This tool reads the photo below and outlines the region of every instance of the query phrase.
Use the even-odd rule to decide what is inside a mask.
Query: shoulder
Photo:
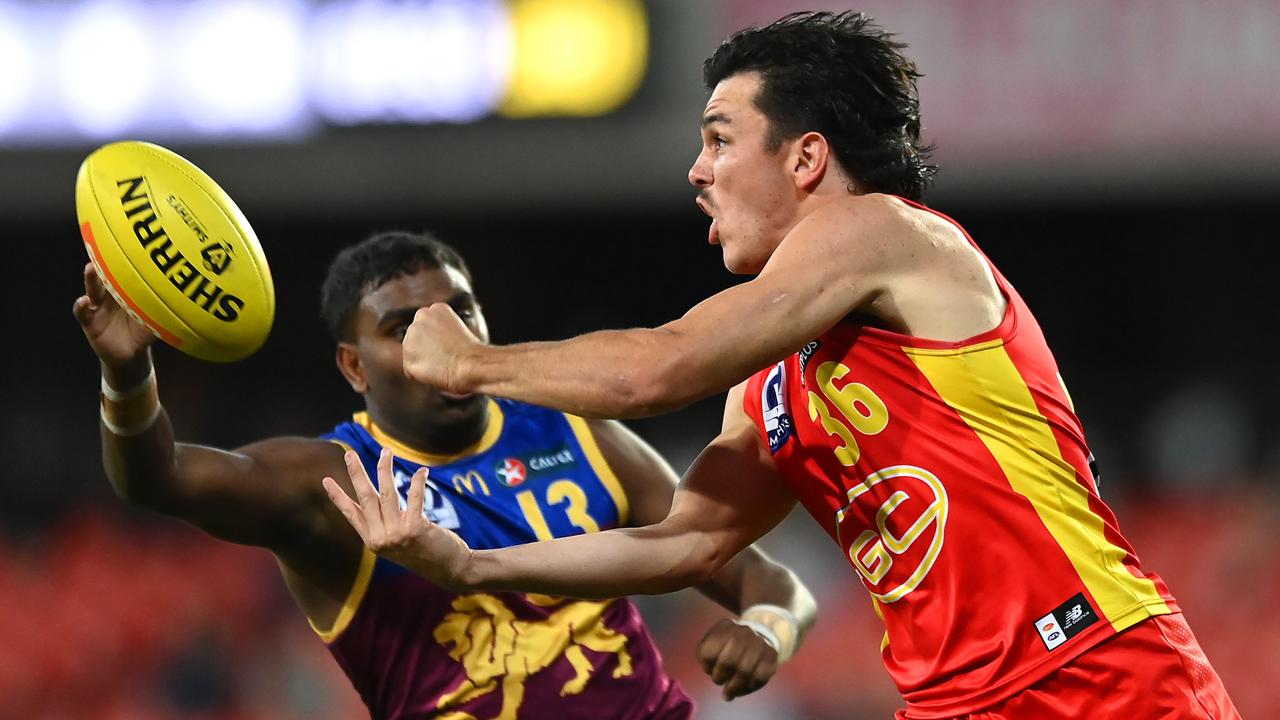
[[[845,196],[833,199],[805,215],[785,237],[774,256],[780,262],[771,261],[771,265],[800,263],[811,266],[815,262],[829,273],[839,273],[854,270],[870,271],[892,261],[907,249],[926,239],[932,220],[932,213],[912,205],[894,196],[879,194]]]
[[[798,224],[792,234],[803,243],[816,243],[828,253],[837,264],[847,264],[866,269],[890,270],[905,264],[916,268],[923,257],[941,250],[949,253],[969,246],[963,230],[952,220],[923,206],[892,195],[873,193],[839,198],[813,211]]]
[[[614,460],[619,453],[629,453],[635,451],[639,445],[643,445],[643,441],[628,428],[617,420],[577,418],[576,416],[566,414],[565,417],[575,421],[580,421],[583,428],[588,431],[607,460]]]
[[[604,460],[613,468],[621,471],[620,476],[628,470],[633,470],[646,465],[665,465],[657,451],[636,433],[618,420],[583,419],[583,425],[590,433]]]
[[[861,195],[852,195],[833,201],[811,213],[804,222],[816,227],[832,231],[833,235],[847,240],[875,244],[917,236],[922,237],[934,232],[940,227],[952,226],[933,212],[896,196],[877,193]]]

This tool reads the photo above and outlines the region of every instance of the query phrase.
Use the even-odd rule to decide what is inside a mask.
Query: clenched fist
[[[778,652],[755,631],[730,619],[722,619],[712,627],[700,642],[696,652],[702,668],[715,684],[722,686],[722,695],[726,701],[752,693],[765,685],[777,671],[779,664]]]
[[[411,379],[447,392],[460,393],[472,392],[475,388],[467,387],[461,372],[463,361],[482,343],[447,303],[436,303],[430,306],[419,309],[407,331],[402,344],[404,373]]]

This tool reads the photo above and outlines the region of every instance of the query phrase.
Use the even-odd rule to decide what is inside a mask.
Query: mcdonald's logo
[[[464,474],[454,474],[452,477],[452,484],[456,492],[461,493],[464,491],[473,495],[477,494],[476,487],[486,496],[490,496],[490,491],[484,478],[477,470],[469,470]]]

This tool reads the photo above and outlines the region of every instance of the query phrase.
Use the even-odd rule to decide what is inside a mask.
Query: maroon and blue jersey
[[[454,593],[366,550],[348,598],[332,628],[315,628],[376,719],[437,718],[448,720],[504,720],[625,718],[682,719],[692,717],[693,703],[666,671],[636,607],[627,599],[585,601],[527,593]],[[527,404],[498,399],[489,401],[487,430],[477,444],[452,457],[425,454],[395,441],[361,412],[323,437],[355,450],[372,478],[382,447],[394,451],[394,476],[402,507],[406,506],[410,478],[420,466],[430,467],[424,515],[457,534],[475,549],[492,549],[614,528],[627,523],[628,501],[583,419]]]

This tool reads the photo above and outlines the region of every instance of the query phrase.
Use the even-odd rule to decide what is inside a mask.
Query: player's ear
[[[368,382],[358,351],[353,343],[339,342],[336,349],[335,358],[338,369],[356,393],[364,394],[368,389]]]
[[[822,181],[828,168],[830,157],[830,147],[827,140],[822,134],[815,132],[807,132],[792,142],[792,171],[797,187],[810,192]]]

